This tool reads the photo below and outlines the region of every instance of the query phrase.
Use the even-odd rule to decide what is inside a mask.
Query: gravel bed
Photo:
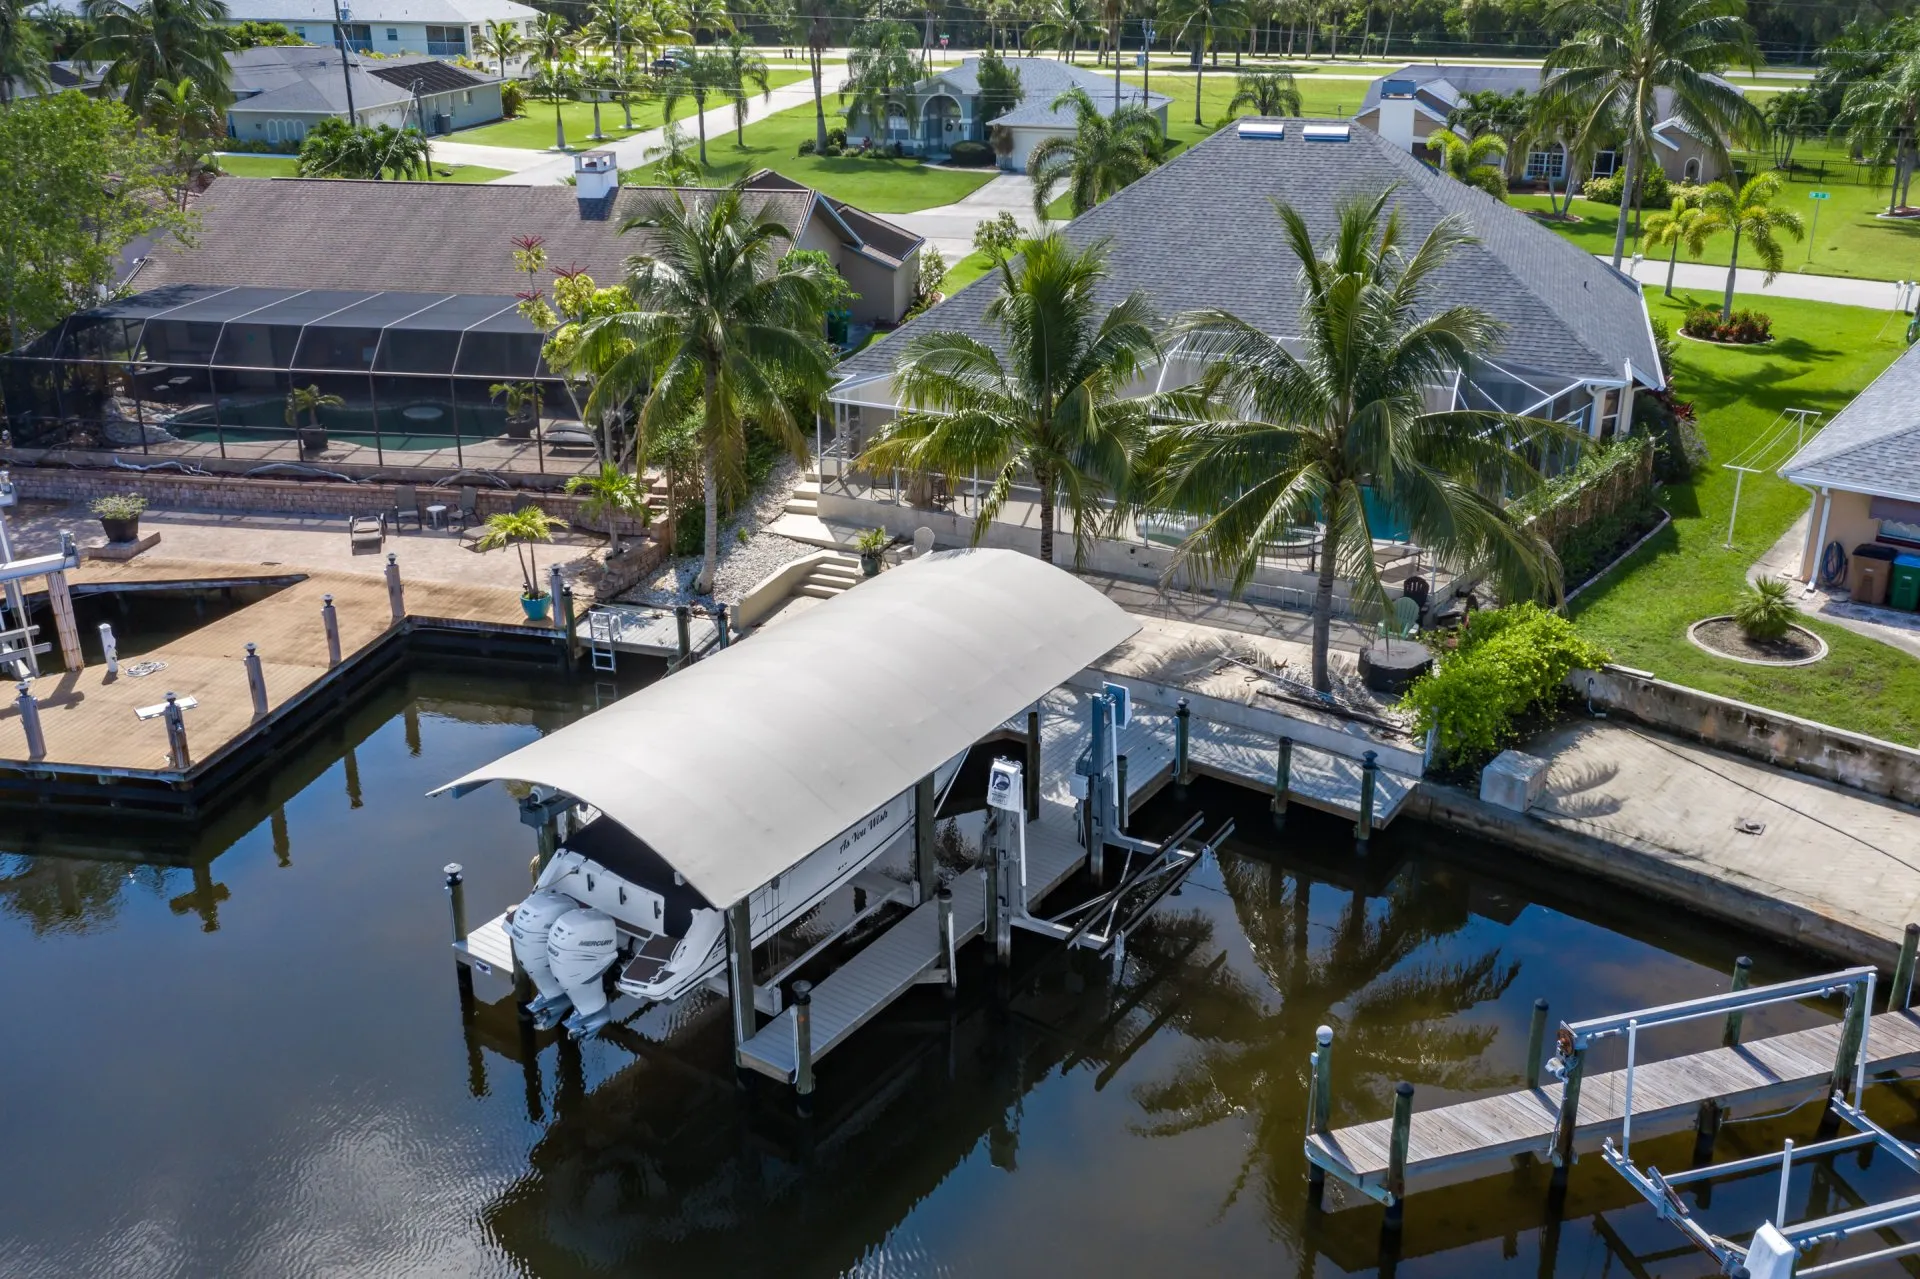
[[[687,602],[704,606],[717,602],[735,603],[752,587],[781,566],[812,553],[820,548],[760,531],[782,514],[805,469],[799,461],[789,458],[782,461],[750,503],[720,530],[719,561],[712,593],[696,594],[691,590],[703,557],[696,555],[673,558],[663,564],[653,577],[618,597],[623,602],[669,606]],[[743,530],[747,535],[745,542],[739,536]]]

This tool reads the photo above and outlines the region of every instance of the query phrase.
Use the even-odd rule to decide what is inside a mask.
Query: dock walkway
[[[1650,1135],[1694,1122],[1701,1103],[1760,1104],[1817,1094],[1828,1083],[1838,1053],[1840,1022],[1634,1067],[1633,1132]],[[1561,1086],[1555,1083],[1412,1114],[1406,1163],[1408,1184],[1436,1184],[1490,1174],[1513,1156],[1528,1153],[1544,1158],[1559,1118]],[[1382,1187],[1387,1172],[1392,1125],[1390,1118],[1307,1137],[1309,1157],[1363,1190]],[[1587,1075],[1581,1085],[1575,1148],[1591,1148],[1622,1125],[1625,1071]],[[1920,1063],[1920,1014],[1904,1010],[1874,1016],[1867,1036],[1868,1072]]]

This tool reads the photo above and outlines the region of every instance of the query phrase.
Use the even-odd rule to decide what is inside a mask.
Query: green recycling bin
[[[1909,611],[1920,609],[1920,555],[1902,553],[1896,557],[1893,565],[1889,603],[1893,608]]]

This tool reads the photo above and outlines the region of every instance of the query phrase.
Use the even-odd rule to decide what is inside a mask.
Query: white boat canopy
[[[733,905],[789,869],[1140,630],[1139,623],[1100,592],[1061,570],[1016,551],[983,549],[943,552],[909,562],[437,789],[461,794],[493,780],[546,785],[594,806],[652,848],[717,908]]]

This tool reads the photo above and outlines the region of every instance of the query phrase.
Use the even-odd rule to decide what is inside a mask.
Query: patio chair
[[[1389,618],[1386,623],[1391,638],[1413,638],[1419,631],[1420,605],[1416,600],[1404,595],[1392,601]]]
[[[477,509],[477,486],[462,486],[459,491],[459,504],[453,518],[457,520],[462,530],[479,521],[479,515]]]
[[[350,516],[350,546],[356,550],[364,542],[370,543],[377,549],[383,545],[386,525],[386,517],[384,513],[360,514]]]
[[[424,515],[416,485],[404,484],[396,487],[391,515],[396,533],[402,530],[404,518],[410,516],[415,522],[416,530],[422,530],[424,526]]]

